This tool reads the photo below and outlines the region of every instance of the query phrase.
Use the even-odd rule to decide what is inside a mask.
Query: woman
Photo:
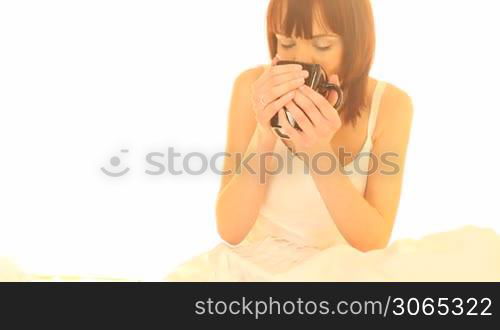
[[[405,92],[391,84],[369,77],[375,46],[374,24],[370,0],[271,0],[268,9],[268,41],[272,60],[271,65],[254,68],[243,72],[235,81],[231,103],[226,151],[231,155],[240,154],[244,157],[226,157],[222,179],[216,207],[218,232],[225,242],[185,263],[166,278],[172,281],[310,281],[500,280],[500,237],[493,231],[469,226],[456,231],[431,235],[419,240],[400,240],[387,247],[396,217],[413,114],[412,101]],[[339,95],[334,92],[322,95],[304,84],[308,74],[299,64],[277,65],[279,59],[319,64],[325,69],[329,82],[340,85],[346,101],[340,110],[333,107]],[[273,132],[270,121],[277,114],[282,130],[291,138],[286,144]],[[294,129],[286,119],[285,108],[299,124],[300,130]],[[291,168],[283,169],[282,162],[288,159]],[[249,159],[244,167],[240,159]],[[294,154],[288,151],[291,142]]]

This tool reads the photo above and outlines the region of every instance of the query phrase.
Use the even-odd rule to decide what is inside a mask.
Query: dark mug
[[[302,65],[303,69],[309,72],[309,76],[305,80],[305,84],[325,97],[327,96],[330,90],[335,90],[338,96],[337,102],[334,106],[335,110],[340,110],[344,101],[343,93],[340,87],[336,84],[328,82],[327,76],[326,72],[322,66],[318,64],[307,63],[295,61],[278,61],[276,65],[297,64]],[[275,114],[272,118],[270,123],[273,130],[281,139],[290,139],[290,137],[281,131],[282,126],[280,124],[278,114]],[[300,131],[302,131],[300,127],[294,119],[289,111],[285,109],[286,118],[292,127]]]

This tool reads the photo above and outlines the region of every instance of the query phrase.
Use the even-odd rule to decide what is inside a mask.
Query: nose
[[[299,62],[315,64],[315,61],[310,57],[309,57],[300,56],[295,58],[295,61]]]
[[[315,64],[317,62],[315,58],[314,54],[311,48],[308,44],[304,43],[300,43],[302,44],[298,45],[295,53],[294,60],[300,62],[311,63]]]

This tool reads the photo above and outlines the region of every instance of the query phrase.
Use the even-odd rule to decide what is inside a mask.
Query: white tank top
[[[284,162],[288,159],[288,165],[284,165],[284,169],[277,174],[268,176],[268,189],[265,200],[261,207],[256,223],[245,240],[250,242],[268,237],[287,240],[293,243],[322,249],[337,244],[348,244],[338,230],[316,186],[312,176],[306,171],[304,162],[290,152],[282,141],[278,139],[275,145],[274,152],[282,155]],[[360,194],[364,195],[367,179],[367,175],[370,159],[369,154],[372,150],[373,140],[373,134],[378,114],[381,98],[387,83],[379,80],[376,85],[371,104],[370,109],[366,139],[361,150],[351,162],[343,167],[349,178]]]

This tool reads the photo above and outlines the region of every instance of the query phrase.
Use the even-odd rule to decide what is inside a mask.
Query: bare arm
[[[379,134],[375,139],[369,169],[376,168],[374,172],[368,175],[365,196],[359,194],[348,177],[336,169],[331,175],[321,175],[315,171],[311,172],[315,182],[327,207],[339,230],[352,246],[362,251],[384,248],[389,242],[399,203],[402,183],[407,146],[409,139],[413,110],[411,99],[403,91],[393,89],[382,101],[383,107],[383,116],[378,121],[384,123]],[[328,169],[331,165],[330,160],[321,157],[318,161],[318,169]],[[315,152],[328,152],[335,155],[332,150],[324,150],[325,146]],[[398,156],[386,157],[389,152]],[[378,165],[373,163],[373,158],[377,159]],[[393,174],[383,174],[384,170]],[[386,160],[384,166],[382,159]]]
[[[271,117],[293,98],[293,90],[305,82],[303,78],[297,81],[297,77],[302,71],[300,66],[278,66],[265,68],[261,67],[243,72],[236,80],[233,89],[229,111],[226,154],[224,165],[224,171],[216,204],[216,213],[218,233],[227,242],[234,245],[239,244],[246,236],[254,225],[267,191],[268,171],[275,169],[276,159],[270,155],[263,155],[273,151],[278,139],[270,129],[269,122]],[[256,110],[255,98],[263,97],[267,100],[261,109]]]
[[[251,159],[243,166],[237,164],[234,159],[225,158],[229,164],[224,168],[240,169],[234,174],[225,176],[223,180],[228,182],[221,189],[218,196],[216,208],[218,230],[221,237],[227,242],[234,245],[240,243],[250,231],[254,224],[266,195],[268,178],[266,176],[265,169],[271,169],[274,165],[272,164],[273,158],[261,156],[264,153],[272,151],[276,141],[268,140],[260,134],[256,129],[252,137],[252,141],[244,153],[242,160]],[[231,158],[234,158],[234,153],[231,153]],[[259,163],[263,161],[264,165]]]

